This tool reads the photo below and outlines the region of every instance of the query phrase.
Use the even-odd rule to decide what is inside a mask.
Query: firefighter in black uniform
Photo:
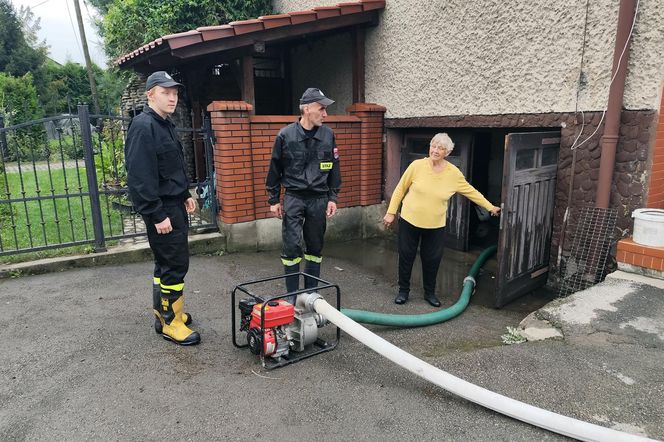
[[[142,113],[134,117],[129,128],[125,145],[125,153],[129,194],[135,209],[142,216],[146,226],[149,243],[154,255],[153,294],[153,306],[155,317],[155,330],[165,338],[181,345],[193,345],[200,342],[200,335],[186,326],[191,323],[191,316],[184,312],[184,279],[189,267],[188,234],[188,213],[195,211],[196,203],[189,193],[182,147],[175,133],[174,125],[169,117],[176,109],[180,84],[164,71],[157,71],[149,76],[146,83],[146,94],[148,102]]]
[[[322,123],[327,115],[326,108],[335,102],[328,98],[318,88],[307,88],[300,100],[300,120],[281,129],[275,140],[266,182],[271,213],[282,220],[282,239],[283,243],[281,257],[285,274],[299,273],[302,256],[301,240],[303,236],[306,249],[304,253],[305,264],[304,273],[319,277],[326,226],[326,219],[333,216],[337,209],[337,197],[341,184],[338,152],[333,131]],[[286,277],[286,286],[288,293],[299,289],[298,277]],[[305,288],[314,288],[317,284],[315,280],[305,277]],[[283,208],[280,202],[280,194],[282,185],[285,189]]]

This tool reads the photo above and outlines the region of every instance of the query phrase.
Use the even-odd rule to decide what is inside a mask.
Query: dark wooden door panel
[[[557,168],[557,155],[559,147],[559,134],[550,132],[508,134],[506,141],[502,198],[503,208],[498,250],[499,270],[497,277],[496,307],[500,307],[546,283],[548,268],[554,204],[554,197]]]

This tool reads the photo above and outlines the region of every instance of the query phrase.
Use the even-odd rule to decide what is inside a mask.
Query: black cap
[[[150,90],[156,86],[166,87],[183,86],[174,80],[167,72],[163,71],[156,71],[150,75],[147,79],[146,84],[146,91]]]
[[[300,100],[300,104],[307,104],[317,102],[324,106],[328,106],[336,102],[326,97],[320,89],[316,88],[308,88],[303,94]]]

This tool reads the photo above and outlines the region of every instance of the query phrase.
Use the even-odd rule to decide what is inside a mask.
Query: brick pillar
[[[381,203],[382,177],[383,137],[384,125],[384,117],[385,107],[371,103],[356,103],[346,108],[349,114],[357,117],[362,121],[361,126],[360,180],[360,205],[370,205]]]
[[[240,101],[215,101],[209,105],[207,109],[210,113],[212,127],[216,140],[214,148],[214,162],[216,174],[216,190],[217,198],[220,203],[219,221],[227,224],[231,224],[255,220],[253,167],[250,131],[250,122],[249,115],[252,109],[250,104]]]
[[[653,148],[652,160],[650,174],[650,180],[648,188],[648,195],[646,207],[664,209],[664,92],[662,98],[657,126],[656,133],[656,139]]]

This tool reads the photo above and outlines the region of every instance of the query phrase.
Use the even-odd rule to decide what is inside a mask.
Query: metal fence
[[[126,177],[124,161],[124,139],[131,119],[119,116],[90,114],[87,106],[81,105],[76,114],[59,115],[5,127],[4,117],[0,115],[0,241],[0,256],[78,245],[91,244],[96,252],[105,250],[107,241],[136,237],[145,235],[145,226],[141,217],[134,210],[127,196]],[[190,217],[190,229],[197,232],[216,230],[217,203],[215,195],[212,154],[213,140],[209,120],[205,120],[202,128],[176,128],[179,138],[186,137],[196,143],[203,143],[205,156],[205,177],[202,181],[190,177],[190,190],[199,207]]]
[[[615,228],[618,214],[616,209],[608,209],[592,207],[582,207],[578,209],[578,214],[571,212],[575,222],[570,224],[574,226],[574,233],[570,253],[562,264],[561,269],[562,280],[559,289],[559,296],[563,297],[585,289],[597,284],[605,279],[606,275],[611,272],[607,269],[607,260],[610,255],[610,251],[615,243]]]

